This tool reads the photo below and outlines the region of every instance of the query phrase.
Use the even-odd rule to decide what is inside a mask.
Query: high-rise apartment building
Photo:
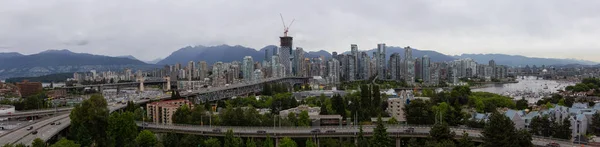
[[[359,65],[360,59],[359,61],[360,55],[359,56],[358,46],[355,44],[351,44],[351,55],[352,55],[354,59],[353,58],[354,63],[353,61],[354,68],[353,66],[354,71],[355,72],[351,73],[355,79],[361,79],[359,73],[358,75],[358,70],[360,67],[360,63]]]
[[[391,80],[399,80],[401,77],[401,71],[400,66],[401,62],[401,58],[399,53],[393,53],[390,57],[388,65],[389,65],[390,77]]]
[[[411,85],[414,83],[415,79],[415,67],[413,58],[412,53],[412,48],[409,47],[411,46],[408,46],[404,48],[405,50],[404,67],[403,71],[404,71],[403,77],[407,84]]]
[[[243,80],[247,82],[249,82],[253,80],[254,74],[254,62],[251,56],[245,56],[243,60],[242,67]]]
[[[377,45],[377,67],[378,79],[383,80],[386,78],[385,70],[386,64],[385,66],[386,56],[386,45],[383,43]]]
[[[297,47],[294,53],[293,68],[293,74],[296,76],[300,77],[307,76],[303,74],[304,68],[304,52],[303,48],[299,47]]]
[[[422,78],[424,83],[428,83],[431,82],[430,67],[430,58],[426,55],[425,54],[422,58],[421,63],[421,70],[422,74],[421,78]]]

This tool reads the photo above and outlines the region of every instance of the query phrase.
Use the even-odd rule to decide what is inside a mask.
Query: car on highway
[[[267,132],[264,130],[260,130],[256,132],[259,134],[265,134]]]
[[[216,128],[211,131],[215,132],[221,132],[221,129],[220,128]]]
[[[35,130],[30,133],[34,135],[35,135],[39,132],[36,130]]]
[[[61,122],[59,121],[55,123],[57,124],[55,125],[61,125]]]
[[[53,122],[52,121],[51,125],[55,125],[57,123]]]
[[[141,124],[144,126],[148,126],[148,123],[145,122]]]
[[[337,131],[333,130],[327,130],[326,133],[335,133]]]
[[[31,127],[27,128],[27,130],[32,130],[33,128],[33,126],[29,126]]]
[[[312,132],[310,133],[320,133],[322,131],[319,129],[314,129],[310,131]]]
[[[560,147],[560,144],[553,142],[551,143],[549,143],[545,146],[548,147]]]
[[[404,132],[409,133],[414,133],[414,128],[410,127],[412,128],[408,128],[404,130]]]

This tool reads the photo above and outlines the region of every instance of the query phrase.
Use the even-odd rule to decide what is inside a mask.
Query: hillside
[[[515,66],[524,66],[528,65],[530,66],[534,65],[538,66],[545,65],[565,65],[572,64],[591,65],[598,64],[598,63],[590,61],[579,60],[569,59],[545,58],[529,57],[518,55],[494,54],[463,54],[459,56],[453,56],[459,58],[470,58],[481,64],[487,64],[491,59],[495,60],[496,64],[502,65]]]

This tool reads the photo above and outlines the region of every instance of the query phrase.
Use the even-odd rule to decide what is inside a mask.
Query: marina
[[[527,76],[523,77],[521,76],[516,78],[519,83],[495,84],[491,84],[483,86],[483,88],[476,88],[471,91],[478,92],[488,92],[502,95],[506,96],[511,97],[517,100],[524,98],[526,100],[530,103],[535,103],[540,99],[544,97],[548,97],[555,93],[559,90],[564,90],[566,86],[575,85],[575,82],[562,81],[550,80],[546,80],[532,76]]]

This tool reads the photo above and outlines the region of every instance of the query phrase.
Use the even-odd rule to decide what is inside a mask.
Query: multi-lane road
[[[36,137],[34,139],[38,136],[46,135],[46,132],[53,127],[48,127],[52,122],[56,122],[57,120],[61,120],[69,117],[69,113],[65,113],[49,118],[32,124],[18,129],[11,132],[8,132],[0,137],[0,144],[11,144],[20,142],[22,139],[28,137],[32,136]],[[37,134],[33,134],[31,133],[36,130],[38,130]],[[60,125],[66,125],[64,123]],[[28,128],[32,127],[32,129]],[[33,141],[33,139],[30,140]]]

